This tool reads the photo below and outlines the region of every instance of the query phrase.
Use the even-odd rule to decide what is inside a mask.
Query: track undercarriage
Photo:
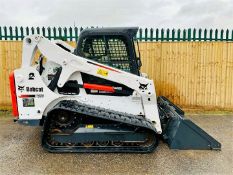
[[[62,101],[55,106],[53,110],[49,112],[49,117],[45,120],[43,133],[42,134],[42,144],[45,149],[51,152],[136,152],[145,153],[154,151],[158,144],[158,140],[156,132],[152,122],[142,117],[104,109],[102,108],[90,106],[79,103],[76,101]]]
[[[60,101],[49,113],[44,122],[44,127],[42,131],[42,146],[47,150],[51,152],[122,152],[149,153],[154,151],[158,145],[159,139],[163,139],[163,141],[167,142],[170,148],[175,149],[211,149],[218,150],[221,148],[221,144],[192,122],[184,117],[184,112],[164,97],[159,97],[158,100],[161,123],[164,131],[161,137],[157,134],[153,122],[141,116],[136,116],[129,114],[83,104],[76,101]],[[193,137],[196,140],[192,140]],[[192,138],[189,137],[191,134]]]

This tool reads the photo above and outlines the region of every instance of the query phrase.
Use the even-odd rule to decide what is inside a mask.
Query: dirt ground
[[[222,151],[179,151],[169,150],[166,144],[161,142],[155,152],[150,154],[76,154],[72,153],[64,154],[55,154],[49,153],[43,150],[40,145],[40,127],[33,127],[23,126],[13,122],[12,118],[9,113],[0,113],[0,174],[8,175],[19,174],[54,174],[58,175],[63,174],[132,174],[201,174],[233,174],[233,115],[197,115],[187,116],[193,121],[222,143]]]

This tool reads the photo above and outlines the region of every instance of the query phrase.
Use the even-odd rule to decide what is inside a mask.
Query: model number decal
[[[29,73],[29,80],[34,80],[35,76],[34,73]]]
[[[97,73],[98,74],[103,76],[106,77],[108,76],[108,71],[100,68],[98,68]]]

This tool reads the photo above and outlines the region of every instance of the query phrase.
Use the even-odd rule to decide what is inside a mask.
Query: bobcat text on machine
[[[106,28],[86,29],[81,32],[75,49],[66,43],[60,40],[51,41],[40,35],[33,35],[25,37],[23,41],[23,46],[22,63],[21,68],[14,70],[10,75],[10,84],[12,99],[13,113],[18,123],[28,125],[38,125],[42,126],[42,146],[50,152],[138,152],[145,153],[154,151],[158,144],[159,139],[163,139],[168,144],[171,149],[208,149],[221,150],[221,144],[192,122],[184,117],[184,112],[167,99],[161,96],[157,98],[153,81],[147,78],[146,75],[140,72],[141,63],[140,58],[137,54],[135,47],[137,43],[134,39],[139,28],[134,27],[129,28]],[[38,49],[41,54],[34,64],[33,60]]]

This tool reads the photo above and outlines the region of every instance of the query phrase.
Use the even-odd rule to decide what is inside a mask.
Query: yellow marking
[[[100,68],[97,70],[97,74],[102,75],[102,76],[107,77],[108,75],[108,71]]]
[[[94,128],[94,125],[86,125],[85,128],[90,128],[88,129],[93,128]]]

